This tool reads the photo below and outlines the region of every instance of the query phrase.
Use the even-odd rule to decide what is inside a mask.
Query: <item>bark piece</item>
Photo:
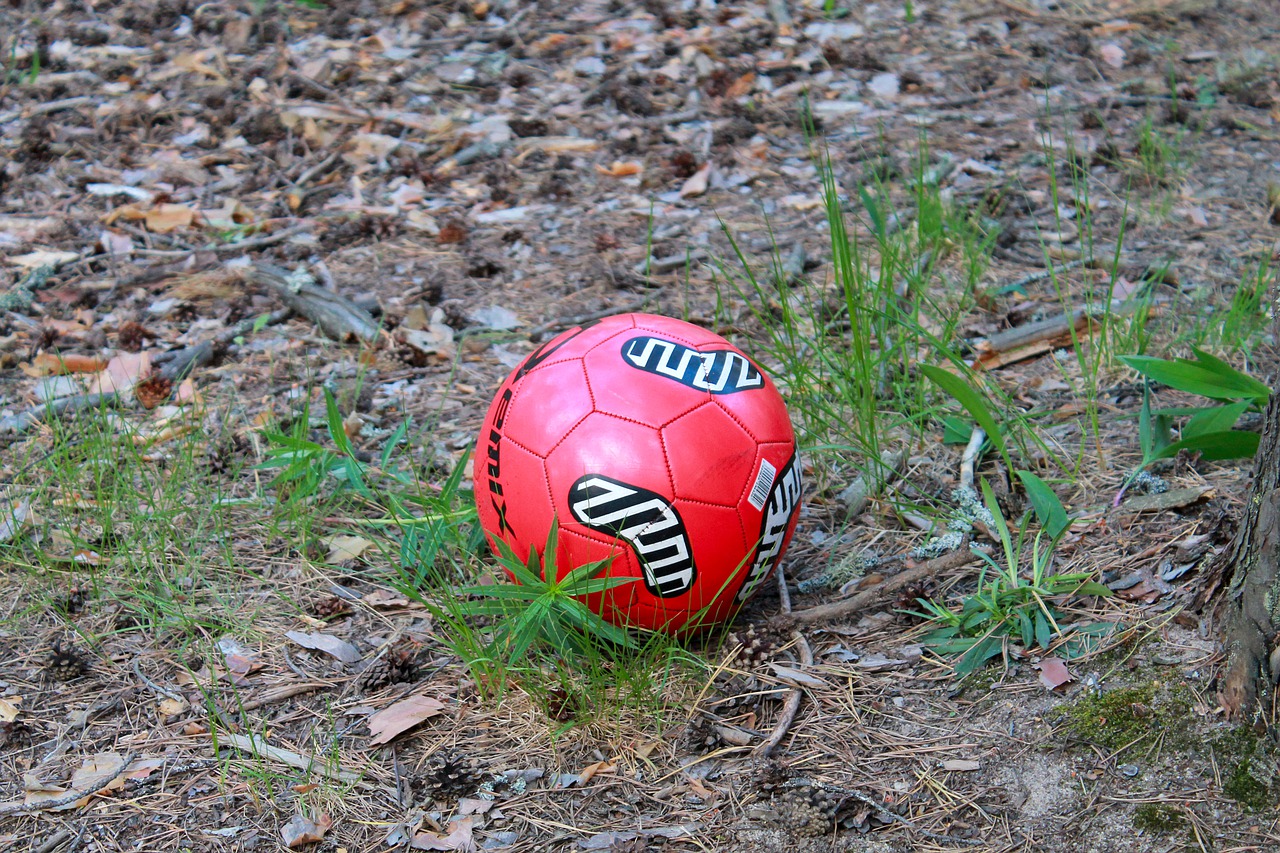
[[[312,275],[303,270],[291,271],[270,264],[255,264],[249,274],[251,280],[266,287],[292,310],[314,322],[327,337],[344,342],[354,339],[366,344],[372,344],[380,338],[379,325],[370,314],[350,300],[333,291],[320,286]]]

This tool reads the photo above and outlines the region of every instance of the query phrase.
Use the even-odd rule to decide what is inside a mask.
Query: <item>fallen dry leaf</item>
[[[321,841],[333,824],[332,819],[326,814],[319,814],[315,820],[297,814],[281,828],[281,835],[286,846],[292,849],[308,844]]]
[[[132,353],[122,352],[114,356],[94,378],[89,387],[89,392],[103,394],[129,391],[143,377],[150,373],[150,355],[146,352]]]
[[[711,162],[702,165],[684,184],[679,192],[679,196],[683,198],[698,196],[703,194],[708,190],[711,167]]]
[[[192,225],[196,219],[197,211],[185,205],[167,203],[157,205],[146,212],[144,218],[147,230],[158,233],[165,233]]]
[[[368,720],[371,736],[369,745],[374,746],[385,743],[426,720],[443,712],[446,705],[434,698],[415,694],[372,715]]]
[[[12,503],[7,506],[0,506],[0,543],[9,542],[22,530],[31,523],[33,515],[30,503],[24,500],[20,500]]]
[[[325,652],[345,664],[354,664],[362,659],[362,655],[356,647],[348,642],[328,634],[320,633],[306,633],[299,631],[287,631],[285,635],[299,645],[305,648]]]
[[[364,552],[375,544],[373,541],[355,535],[334,535],[320,541],[329,548],[326,560],[331,563],[337,563],[352,560],[358,560]]]
[[[12,701],[0,697],[0,721],[5,722],[12,722],[16,719],[20,712],[16,704],[21,701],[21,697],[13,697]]]
[[[1050,657],[1043,659],[1035,665],[1040,671],[1039,681],[1049,690],[1053,690],[1073,680],[1073,676],[1069,672],[1065,662],[1055,657]]]
[[[58,266],[75,260],[79,257],[76,253],[50,250],[39,250],[30,253],[8,257],[9,262],[28,269],[34,269],[44,266]]]
[[[594,776],[600,773],[613,773],[616,769],[616,764],[606,761],[600,761],[589,765],[580,772],[578,779],[578,785],[586,785]]]
[[[426,831],[415,833],[409,846],[413,849],[444,851],[451,850],[470,850],[474,848],[473,831],[473,818],[466,816],[452,822],[448,836],[442,836],[437,833]]]
[[[362,597],[363,602],[375,608],[384,609],[410,607],[409,599],[390,590],[378,588],[373,590]]]
[[[795,668],[770,662],[770,667],[780,680],[795,687],[814,689],[822,689],[830,687],[824,680]]]
[[[113,791],[122,789],[125,783],[124,774],[124,755],[113,752],[95,754],[85,759],[81,766],[71,775],[71,788],[82,791],[94,790],[105,791]],[[99,788],[106,780],[111,780],[105,787]]]
[[[642,164],[635,161],[615,161],[607,167],[597,165],[596,168],[599,174],[617,178],[638,175],[642,170]]]

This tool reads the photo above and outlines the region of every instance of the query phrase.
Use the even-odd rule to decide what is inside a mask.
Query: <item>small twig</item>
[[[139,659],[134,659],[132,666],[133,670],[136,676],[147,686],[154,692],[161,696],[177,702],[181,702],[187,704],[185,698],[181,694],[163,687],[154,682],[142,673]]]
[[[104,790],[114,783],[127,769],[134,759],[136,753],[130,752],[123,755],[118,769],[108,777],[100,780],[92,787],[86,790],[71,790],[59,797],[41,801],[29,805],[24,802],[14,802],[0,803],[0,817],[19,814],[32,814],[69,805],[94,795]]]
[[[791,618],[802,624],[811,624],[839,619],[869,608],[879,603],[891,593],[916,581],[935,574],[964,566],[979,559],[974,547],[963,547],[953,552],[922,563],[888,578],[883,582],[848,599],[801,610],[791,614]]]
[[[698,119],[701,115],[700,110],[691,109],[678,112],[639,118],[633,120],[634,124],[646,127],[659,127],[671,124],[678,124]]]
[[[790,687],[774,729],[767,740],[755,748],[754,753],[759,756],[767,757],[776,749],[788,732],[793,723],[803,698],[803,690],[798,687]],[[803,634],[794,628],[791,632],[791,638],[798,648],[802,665],[811,666],[814,662],[812,650]],[[783,570],[780,565],[776,570],[776,575],[782,613],[786,615],[791,614],[791,599]]]
[[[58,416],[75,413],[86,410],[117,405],[121,401],[117,392],[85,394],[63,398],[46,403],[34,405],[14,415],[0,418],[0,435],[16,435],[24,433],[43,420],[46,413]]]
[[[30,107],[0,114],[0,125],[24,117],[32,117],[76,108],[94,103],[97,99],[90,96],[76,96],[34,105]]]

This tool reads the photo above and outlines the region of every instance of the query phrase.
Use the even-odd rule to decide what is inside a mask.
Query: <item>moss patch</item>
[[[1112,751],[1150,741],[1162,733],[1171,746],[1188,746],[1191,742],[1191,726],[1188,718],[1191,698],[1184,687],[1160,682],[1152,682],[1142,685],[1122,688],[1082,698],[1063,711],[1066,730],[1075,737],[1098,745]]]
[[[1211,740],[1211,748],[1224,770],[1223,793],[1247,809],[1260,810],[1275,806],[1280,796],[1280,776],[1277,772],[1277,751],[1274,745],[1260,737],[1247,726],[1238,726],[1220,733]]]
[[[1147,803],[1136,807],[1132,823],[1134,828],[1145,831],[1166,833],[1175,831],[1185,824],[1185,820],[1180,809],[1161,803]]]

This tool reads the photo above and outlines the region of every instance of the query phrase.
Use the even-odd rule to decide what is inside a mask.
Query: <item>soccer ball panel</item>
[[[634,349],[636,358],[645,354],[632,343],[636,336],[619,335],[585,355],[583,360],[596,410],[658,428],[673,418],[706,402],[710,395],[705,391],[681,384],[662,374],[638,368],[628,362],[626,352]]]
[[[548,456],[548,473],[562,517],[568,508],[568,487],[584,475],[607,472],[609,477],[664,494],[670,494],[671,480],[660,434],[650,426],[599,412],[595,412],[581,421]]]
[[[781,398],[771,380],[764,376],[765,386],[771,393],[751,394],[717,395],[713,400],[714,405],[721,409],[758,442],[784,442],[795,445],[794,431],[785,407],[778,405]]]
[[[737,506],[756,467],[758,445],[754,438],[718,406],[708,403],[680,417],[663,428],[661,433],[671,467],[675,497],[731,507]]]
[[[545,472],[543,459],[507,440],[496,443],[481,444],[481,454],[473,465],[478,515],[483,528],[491,535],[504,539],[522,559],[527,558],[531,546],[541,551],[545,544],[553,517],[552,498]]]
[[[593,402],[587,385],[582,361],[574,360],[542,365],[522,378],[516,388],[508,408],[505,435],[512,441],[541,456],[547,456],[554,448],[576,425],[593,411]]]

